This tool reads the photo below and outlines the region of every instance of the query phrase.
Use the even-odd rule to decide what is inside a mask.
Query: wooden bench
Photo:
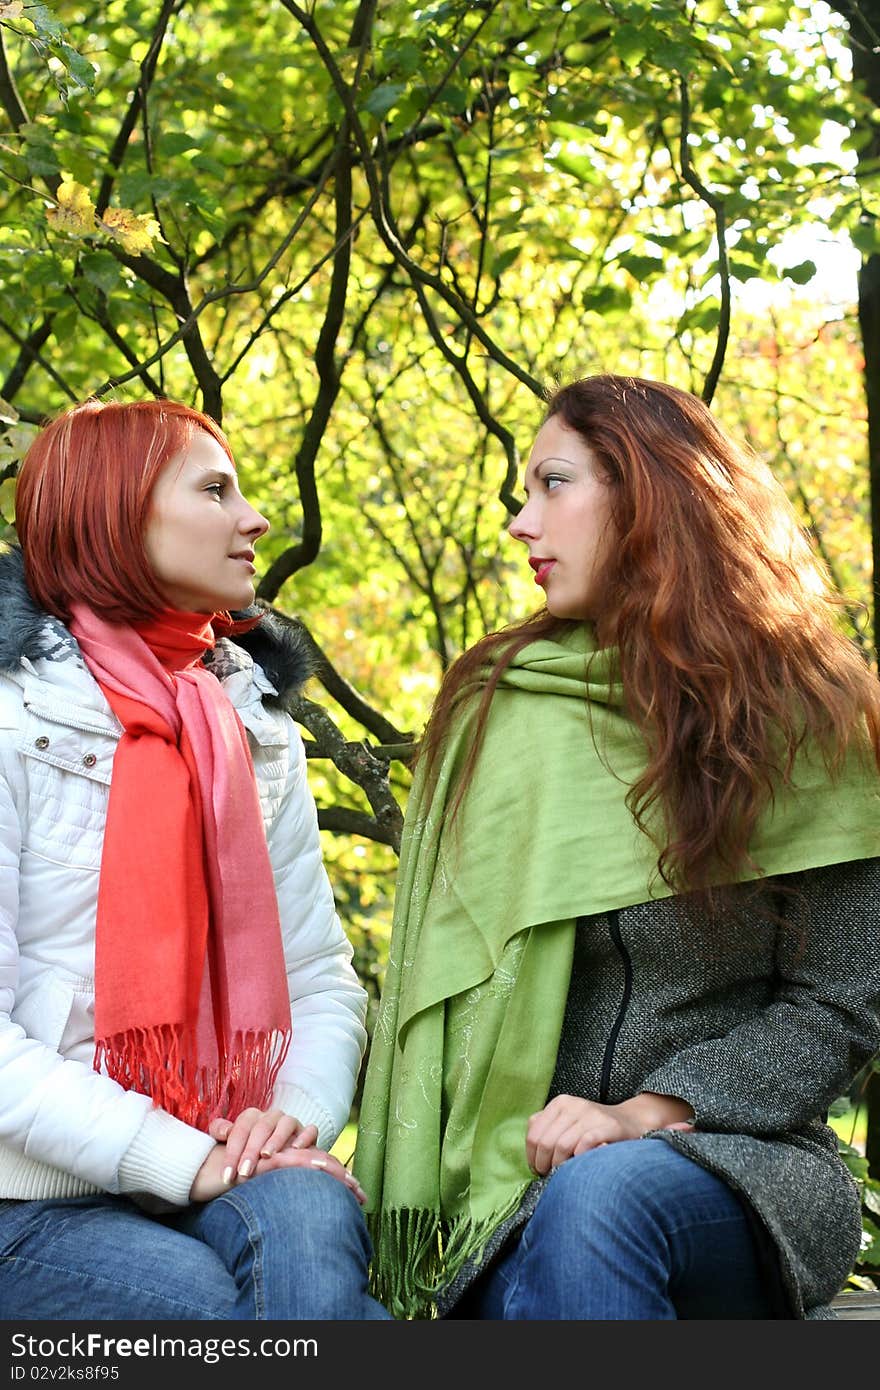
[[[858,1290],[849,1290],[842,1293],[835,1298],[832,1305],[838,1319],[855,1320],[873,1319],[880,1320],[880,1289],[869,1292]]]

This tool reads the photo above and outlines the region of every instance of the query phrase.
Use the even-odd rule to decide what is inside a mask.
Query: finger
[[[318,1127],[314,1124],[308,1124],[300,1129],[289,1142],[288,1147],[295,1148],[308,1148],[316,1145],[318,1137]]]
[[[268,1148],[273,1152],[284,1145],[298,1122],[278,1111],[266,1113],[254,1122],[247,1137],[239,1158],[236,1171],[239,1178],[246,1179],[252,1175],[264,1149]]]
[[[535,1173],[546,1171],[540,1167],[540,1156],[547,1157],[548,1144],[552,1147],[553,1138],[559,1126],[557,1121],[546,1109],[531,1117],[527,1130],[526,1141],[526,1156],[530,1169]]]
[[[320,1152],[309,1159],[310,1166],[325,1171],[331,1176],[342,1182],[353,1194],[362,1206],[366,1200],[366,1195],[352,1173],[331,1155]]]
[[[223,1176],[225,1181],[231,1182],[234,1177],[247,1178],[254,1168],[260,1149],[268,1134],[273,1130],[281,1111],[263,1112],[253,1106],[239,1113],[226,1140],[226,1165]],[[255,1142],[250,1152],[245,1153],[253,1134]]]
[[[264,1141],[259,1152],[259,1157],[269,1157],[287,1145],[300,1131],[302,1127],[296,1117],[282,1113],[278,1119],[274,1128]]]
[[[555,1167],[573,1157],[576,1153],[584,1151],[584,1147],[593,1147],[592,1142],[582,1147],[585,1135],[582,1123],[571,1125],[556,1138],[550,1166]]]
[[[536,1144],[533,1165],[533,1171],[538,1175],[542,1176],[548,1174],[552,1166],[552,1157],[555,1145],[553,1141],[543,1138]]]
[[[567,1152],[561,1155],[559,1159],[555,1156],[565,1135],[572,1130],[571,1124],[564,1114],[559,1114],[552,1120],[543,1125],[535,1146],[535,1170],[542,1175],[547,1173],[563,1158],[571,1155]]]
[[[333,1156],[322,1150],[294,1148],[289,1146],[273,1155],[270,1160],[260,1160],[258,1171],[268,1171],[280,1167],[308,1167],[326,1172],[329,1176],[343,1183],[352,1193],[361,1206],[367,1201],[366,1194],[353,1174]]]

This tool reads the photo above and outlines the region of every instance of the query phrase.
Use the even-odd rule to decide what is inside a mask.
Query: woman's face
[[[535,582],[545,589],[547,608],[555,617],[594,621],[601,617],[603,599],[602,582],[615,534],[611,517],[612,487],[581,436],[552,415],[539,430],[526,469],[524,486],[528,501],[507,528],[512,536],[529,546],[529,563],[535,573]]]
[[[202,430],[196,432],[187,448],[173,456],[161,471],[152,492],[144,537],[146,554],[160,588],[173,608],[202,613],[245,608],[254,601],[254,544],[268,529],[268,522],[241,496],[234,467],[218,441]]]

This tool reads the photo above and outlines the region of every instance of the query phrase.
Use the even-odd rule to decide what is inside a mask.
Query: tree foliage
[[[846,16],[811,0],[427,0],[272,0],[257,11],[243,0],[118,0],[42,3],[0,0],[0,508],[11,535],[14,470],[36,426],[50,413],[85,396],[169,395],[198,405],[224,424],[237,455],[243,486],[273,523],[260,551],[262,597],[299,619],[315,654],[316,680],[294,712],[305,728],[334,883],[366,977],[380,974],[410,757],[442,670],[470,641],[532,608],[535,590],[503,528],[518,507],[517,476],[549,384],[602,369],[662,377],[701,394],[776,467],[828,561],[852,632],[870,652],[870,532],[860,345],[853,303],[833,304],[792,231],[819,223],[873,253],[877,180],[874,103],[865,82],[849,80]]]

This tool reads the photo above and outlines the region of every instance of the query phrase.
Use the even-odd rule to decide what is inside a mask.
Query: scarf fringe
[[[386,1209],[368,1214],[366,1218],[375,1253],[370,1275],[370,1290],[397,1319],[433,1319],[437,1317],[437,1299],[443,1289],[451,1285],[469,1261],[479,1263],[488,1240],[499,1225],[516,1212],[530,1184],[529,1180],[519,1186],[504,1208],[479,1221],[464,1215],[447,1222],[435,1211],[427,1209]]]
[[[275,1030],[269,1033],[247,1031],[235,1033],[216,1067],[194,1066],[192,1056],[184,1056],[185,1042],[178,1027],[161,1024],[153,1028],[134,1028],[96,1042],[94,1068],[105,1072],[126,1089],[150,1096],[156,1105],[191,1126],[206,1132],[211,1121],[220,1117],[234,1120],[245,1108],[267,1109],[291,1039],[291,1031]]]

